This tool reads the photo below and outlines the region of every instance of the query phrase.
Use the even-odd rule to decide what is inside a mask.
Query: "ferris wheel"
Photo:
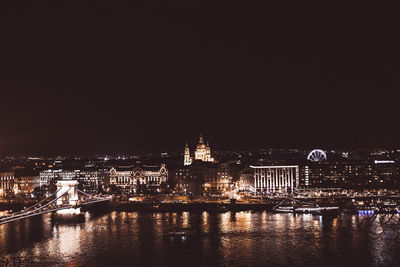
[[[307,159],[308,160],[315,162],[318,162],[323,160],[327,160],[327,157],[325,152],[319,149],[314,149],[308,154]]]

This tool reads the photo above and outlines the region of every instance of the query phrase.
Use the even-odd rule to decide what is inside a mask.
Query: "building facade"
[[[61,174],[62,170],[60,169],[47,169],[49,170],[44,170],[40,172],[39,177],[40,175],[40,187],[47,186],[52,185],[50,184],[55,184],[58,179],[59,181]]]
[[[121,189],[123,191],[130,191],[133,184],[132,173],[132,167],[128,166],[128,167],[123,166],[125,167],[112,167],[110,170],[110,185],[114,185]]]
[[[184,165],[186,166],[191,165],[193,160],[190,154],[190,152],[188,144],[186,142],[184,153]]]
[[[232,184],[232,178],[229,172],[228,164],[224,163],[218,164],[213,164],[204,168],[203,171],[203,178],[204,176],[203,184],[204,192],[210,194],[221,194],[228,193]]]
[[[14,189],[14,172],[12,171],[0,171],[0,198],[8,197],[13,195]]]
[[[82,183],[82,186],[84,191],[94,193],[104,191],[108,191],[109,185],[109,170],[106,168],[103,168],[99,169],[86,169],[80,172],[78,177],[78,181]]]
[[[85,191],[95,193],[101,190],[106,191],[108,187],[109,181],[109,170],[105,168],[101,169],[94,169],[72,170],[52,169],[44,170],[40,172],[40,187],[47,186],[55,185],[59,180],[76,180],[80,182],[81,188]]]
[[[339,188],[363,191],[364,190],[379,190],[395,188],[399,188],[400,184],[400,164],[395,161],[380,161],[371,159],[369,160],[354,160],[328,161],[312,163],[308,163],[301,168],[300,173],[301,179],[300,186],[304,188]]]
[[[40,187],[45,186],[49,186],[54,184],[59,180],[71,180],[78,179],[80,176],[80,170],[73,170],[53,169],[47,169],[49,170],[44,170],[40,172]]]
[[[174,190],[176,193],[185,194],[201,195],[205,193],[210,194],[222,194],[230,191],[232,185],[232,176],[228,164],[224,163],[215,163],[196,161],[189,166],[182,166],[171,171],[171,176],[174,186]]]
[[[194,155],[194,160],[196,160],[206,162],[214,162],[214,159],[211,155],[211,150],[208,142],[204,144],[204,140],[202,134],[200,134],[199,141],[196,147],[196,149]],[[184,154],[184,165],[191,165],[193,161],[193,157],[191,157],[189,148],[187,142],[186,144]]]
[[[112,167],[110,171],[110,185],[113,185],[117,187],[122,191],[126,193],[136,193],[142,190],[148,189],[160,192],[161,186],[167,183],[168,177],[168,171],[165,164],[161,164],[160,166],[146,166],[136,167],[132,166],[120,167]]]
[[[294,191],[294,189],[298,187],[299,183],[299,165],[288,165],[286,166],[249,166],[254,169],[254,188],[257,193],[290,193]]]
[[[28,197],[33,193],[35,188],[40,186],[40,176],[20,176],[15,179],[14,184],[14,193],[17,195],[22,195]]]
[[[238,192],[243,193],[255,193],[255,191],[254,184],[255,186],[254,179],[254,171],[253,173],[251,169],[245,169],[240,173],[237,185]]]

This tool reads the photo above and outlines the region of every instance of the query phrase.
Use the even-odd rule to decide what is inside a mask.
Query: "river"
[[[381,215],[371,222],[371,216],[343,214],[336,217],[326,217],[309,215],[277,214],[266,212],[230,212],[220,213],[198,212],[167,213],[113,212],[98,214],[88,212],[84,214],[84,222],[70,222],[56,221],[48,214],[3,225],[0,225],[0,254],[1,263],[11,262],[15,265],[52,266],[208,266],[382,266],[400,266],[400,258],[399,223],[392,223],[399,220],[399,215],[394,215],[388,223],[390,227],[382,226],[378,221],[387,219],[389,215]],[[189,227],[200,232],[194,236],[185,238],[172,238],[164,235],[176,227]]]

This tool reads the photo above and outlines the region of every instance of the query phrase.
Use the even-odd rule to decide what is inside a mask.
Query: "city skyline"
[[[29,4],[11,0],[0,5],[0,266],[320,266],[400,266],[400,100],[400,49],[397,7],[381,6],[377,3],[349,3],[263,2],[192,0],[155,0],[99,1],[34,1]]]
[[[192,152],[195,151],[199,141],[198,136],[203,134],[201,132],[196,135],[190,135],[194,138],[185,138],[186,141],[181,141],[179,146],[171,148],[166,148],[165,146],[143,149],[125,149],[118,151],[115,149],[98,149],[94,151],[68,150],[61,150],[45,151],[41,149],[18,151],[20,150],[0,150],[0,156],[3,157],[59,157],[98,157],[107,156],[116,158],[120,157],[150,154],[156,155],[171,154],[169,155],[185,154],[184,150],[189,147],[190,149],[190,153],[194,158],[195,154]],[[400,146],[386,146],[382,145],[378,146],[351,146],[319,144],[315,145],[310,144],[296,145],[273,145],[242,146],[222,146],[207,135],[207,141],[205,141],[207,146],[212,146],[214,151],[218,153],[233,152],[243,152],[276,151],[282,150],[283,151],[302,151],[306,153],[310,152],[315,149],[321,149],[326,152],[359,152],[363,153],[384,152],[393,152],[400,151]]]

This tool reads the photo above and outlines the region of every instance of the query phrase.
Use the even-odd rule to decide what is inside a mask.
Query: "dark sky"
[[[0,113],[0,153],[124,153],[145,150],[181,150],[186,140],[193,145],[202,131],[215,149],[233,149],[267,147],[380,147],[400,145],[399,108],[400,65],[399,24],[396,8],[371,6],[308,6],[285,3],[281,6],[265,5],[261,6],[247,5],[245,1],[227,1],[216,5],[216,1],[138,1],[91,1],[41,2],[22,6],[0,6],[0,88],[1,92]]]

